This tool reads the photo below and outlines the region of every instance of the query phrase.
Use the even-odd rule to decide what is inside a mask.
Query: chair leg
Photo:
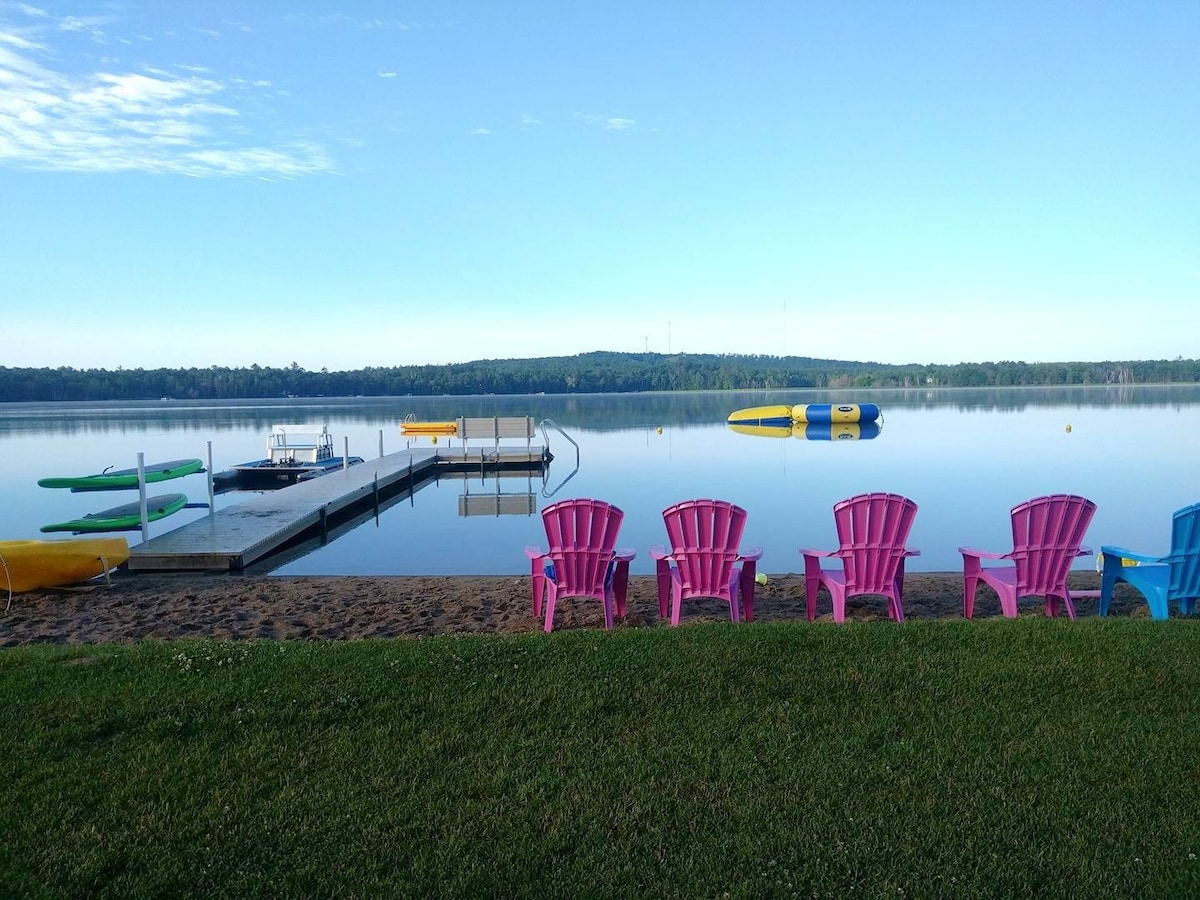
[[[1110,560],[1110,555],[1105,553],[1102,572],[1101,589],[1098,605],[1098,615],[1102,617],[1107,616],[1117,581],[1121,563],[1119,559]]]
[[[681,582],[673,581],[672,590],[672,604],[670,622],[671,626],[678,626],[681,618],[682,596],[682,586]]]
[[[1074,620],[1076,617],[1074,606],[1068,591],[1064,590],[1063,596],[1048,594],[1046,596],[1045,601],[1047,617],[1058,617],[1060,603],[1066,610],[1069,619]]]
[[[973,611],[979,580],[979,572],[981,565],[977,557],[964,556],[964,581],[963,610],[964,618],[969,619],[973,618]]]
[[[756,574],[756,562],[752,560],[743,563],[739,577],[741,601],[742,620],[751,623],[754,619],[755,580]]]
[[[831,582],[826,584],[830,591],[833,608],[834,619],[835,623],[840,623],[844,622],[845,615],[846,595],[844,589],[840,590]]]
[[[612,590],[615,601],[617,615],[623,619],[626,615],[627,605],[627,590],[629,575],[629,563],[624,560],[617,560],[615,568],[612,585]]]
[[[657,580],[659,607],[659,617],[660,621],[667,618],[668,610],[668,598],[671,587],[671,580],[670,561],[660,558],[657,562]]]
[[[602,599],[604,619],[604,626],[606,631],[612,630],[613,626],[614,606],[614,602],[612,594],[606,590]]]
[[[820,585],[820,578],[821,568],[819,560],[815,557],[804,557],[805,571],[806,614],[809,621],[814,621],[816,616],[817,597]]]
[[[546,593],[545,604],[544,631],[548,633],[552,631],[554,613],[556,601],[556,586],[552,583],[548,583]]]
[[[546,579],[544,567],[540,560],[534,560],[532,563],[531,579],[532,583],[532,598],[533,614],[536,618],[541,615],[545,588],[545,583]]]

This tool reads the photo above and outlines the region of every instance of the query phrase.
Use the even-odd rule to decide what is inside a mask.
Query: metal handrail
[[[539,424],[547,450],[549,449],[549,440],[547,432],[547,426],[552,427],[574,446],[576,453],[576,460],[574,469],[556,486],[550,491],[544,481],[541,493],[543,497],[548,498],[559,491],[578,472],[580,465],[580,449],[578,443],[557,424],[554,420],[547,418],[542,420]]]

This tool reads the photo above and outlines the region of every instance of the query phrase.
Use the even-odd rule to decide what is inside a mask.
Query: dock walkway
[[[339,531],[335,526],[362,509],[387,505],[386,498],[406,489],[411,491],[440,471],[490,470],[494,468],[544,466],[545,449],[531,444],[519,447],[496,446],[483,448],[456,447],[405,449],[273,491],[257,494],[130,548],[128,566],[131,571],[171,571],[194,570],[240,572],[315,529]]]
[[[383,456],[294,485],[250,497],[244,501],[213,511],[209,515],[130,548],[129,570],[200,570],[238,571],[331,517],[373,498],[375,494],[430,474],[440,461],[434,449],[408,449]]]

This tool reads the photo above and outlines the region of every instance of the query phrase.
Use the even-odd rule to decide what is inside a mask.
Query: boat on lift
[[[304,481],[362,462],[363,457],[351,456],[346,460],[334,454],[332,437],[327,426],[297,425],[276,425],[267,437],[267,458],[247,462],[230,467],[238,489],[250,490],[278,488]]]

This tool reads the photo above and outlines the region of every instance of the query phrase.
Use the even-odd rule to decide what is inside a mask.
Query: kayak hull
[[[78,540],[22,541],[0,541],[0,591],[10,588],[14,593],[82,582],[104,574],[128,560],[129,548],[126,538],[91,538]]]

